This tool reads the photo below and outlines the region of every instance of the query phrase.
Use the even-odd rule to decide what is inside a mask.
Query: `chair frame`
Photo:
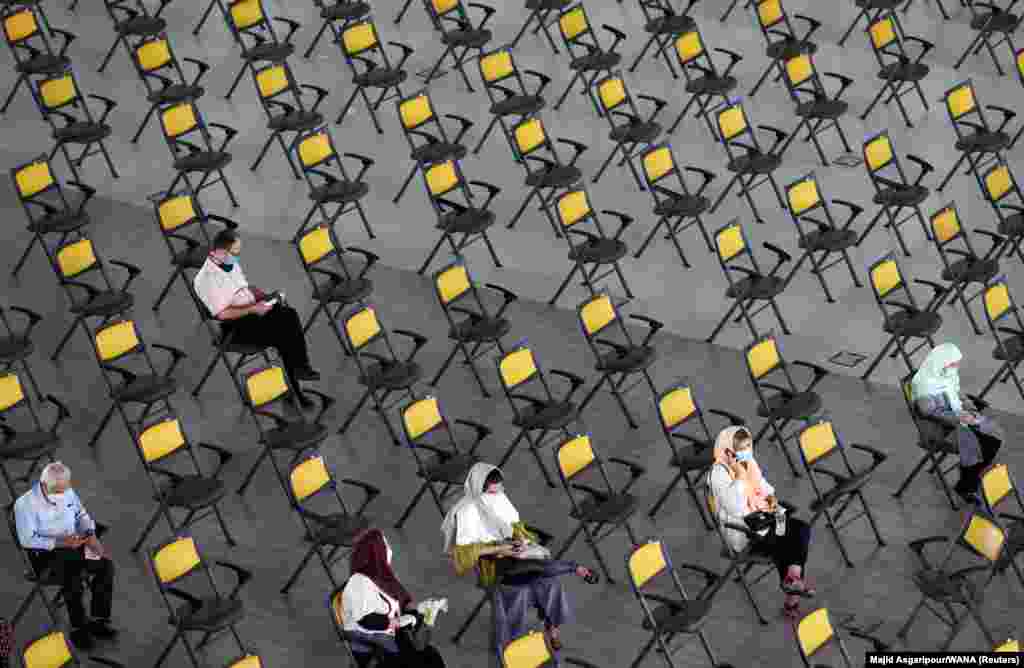
[[[230,33],[240,48],[243,62],[224,99],[230,100],[244,76],[246,70],[255,67],[258,63],[269,62],[273,63],[284,62],[295,50],[292,40],[301,25],[292,19],[280,17],[272,17],[267,13],[262,0],[228,0],[228,6],[224,6],[221,0],[211,0],[219,5]],[[234,8],[244,3],[259,6],[259,16],[254,19],[245,15],[246,22],[244,26],[240,26],[234,15]],[[283,40],[279,38],[274,28],[275,21],[286,26],[287,32]],[[266,47],[269,41],[273,48],[281,49],[279,53],[268,53]],[[194,33],[200,29],[212,7],[212,3]],[[251,38],[252,42],[247,44],[246,38]]]
[[[920,61],[935,48],[935,44],[919,37],[906,35],[898,19],[898,14],[892,13],[881,13],[870,21],[868,30],[870,43],[880,68],[879,77],[884,83],[876,96],[860,116],[861,121],[865,119],[888,92],[889,97],[885,101],[886,105],[895,101],[908,128],[914,127],[902,99],[907,93],[917,92],[926,113],[931,109],[919,81],[930,73],[930,67]],[[923,75],[919,78],[898,77],[902,68],[916,68],[919,73],[923,68]],[[921,49],[912,60],[906,48],[907,43],[913,43]]]
[[[436,0],[423,0],[424,7],[434,29],[440,36],[440,40],[446,49],[423,78],[424,85],[429,85],[434,78],[441,76],[440,67],[447,57],[451,56],[453,63],[453,69],[459,72],[469,92],[476,92],[464,68],[471,51],[476,51],[478,61],[484,57],[484,51],[493,37],[492,32],[485,27],[497,10],[492,7],[476,2],[465,3],[461,0],[457,0],[442,12],[438,12]],[[457,31],[465,31],[478,34],[481,44],[460,44],[452,42],[450,35]],[[475,26],[469,16],[469,8],[476,9],[482,12],[483,16]],[[396,25],[400,22],[412,0],[406,0],[395,21]],[[453,23],[451,30],[446,30],[445,21]]]
[[[308,129],[322,126],[324,121],[323,114],[318,111],[321,104],[329,95],[329,91],[319,86],[298,83],[287,61],[258,65],[254,64],[250,67],[259,100],[267,116],[270,133],[257,158],[250,167],[250,171],[256,171],[274,140],[279,144],[295,179],[303,178],[292,157],[295,142]],[[274,86],[277,82],[266,79],[279,69],[284,71],[283,86],[272,88],[265,90],[265,86]],[[315,94],[316,98],[308,110],[302,99],[303,95],[308,92]],[[290,128],[284,123],[290,118],[302,120],[301,125]],[[279,98],[290,93],[291,101],[285,102]],[[284,137],[285,133],[292,133],[290,141],[286,142]]]
[[[992,167],[987,170],[982,179],[983,186],[982,191],[984,197],[992,207],[998,219],[997,232],[1006,240],[998,256],[1000,258],[1015,255],[1024,263],[1024,252],[1021,247],[1024,242],[1024,234],[1016,230],[1012,220],[1016,216],[1024,215],[1024,195],[1009,165],[999,158]],[[1002,173],[1006,175],[1005,181],[1000,183]],[[999,193],[994,192],[994,187],[1003,190]],[[1007,201],[1012,196],[1016,202]],[[993,180],[998,174],[1000,179],[995,181]]]
[[[1007,536],[1008,541],[1001,559],[1001,572],[1005,573],[1008,566],[1012,568],[1022,586],[1024,586],[1024,573],[1016,560],[1024,551],[1021,545],[1014,540],[1015,536],[1024,526],[1024,501],[1014,478],[1005,463],[991,465],[982,475],[981,497],[986,513],[1000,524]],[[1012,496],[1017,504],[1016,513],[998,511],[999,507]],[[990,577],[994,578],[996,573],[994,570]]]
[[[362,0],[338,0],[329,6],[322,0],[313,0],[313,4],[323,22],[316,35],[303,55],[303,59],[309,59],[327,30],[331,30],[334,43],[339,43],[341,32],[349,23],[359,20],[369,15],[372,9],[368,1]],[[331,12],[335,9],[348,6],[349,11],[334,16]]]
[[[396,66],[392,65],[372,18],[366,17],[347,24],[342,32],[341,37],[342,52],[353,77],[352,85],[354,90],[342,108],[334,124],[340,124],[349,111],[357,96],[362,97],[378,135],[384,133],[377,116],[377,112],[390,91],[394,90],[400,100],[405,96],[401,88],[401,83],[405,81],[407,73],[402,69],[415,50],[402,42],[388,41],[387,46],[392,46],[401,50],[402,55]],[[372,71],[382,70],[399,73],[399,81],[393,84],[384,86],[361,84],[357,80]],[[344,36],[350,31],[359,29],[367,25],[373,34],[373,44],[350,51]],[[365,91],[370,87],[382,89],[375,102],[371,102]],[[379,56],[379,62],[375,62],[369,55],[375,51]],[[366,68],[362,72],[359,68],[359,64]]]
[[[157,10],[151,14],[145,4],[144,0],[103,0],[107,14],[111,21],[115,34],[115,38],[98,68],[97,72],[103,74],[113,57],[118,45],[122,45],[132,60],[135,49],[129,43],[129,38],[144,38],[164,33],[167,27],[167,21],[160,17],[166,7],[172,0],[158,0],[159,6]],[[142,26],[143,30],[139,30],[138,23],[133,27],[133,22],[140,18],[153,20],[154,24],[150,26]]]
[[[688,15],[700,0],[687,0],[686,6],[678,12],[669,0],[637,0],[644,18],[644,31],[651,36],[628,70],[634,74],[641,61],[646,57],[652,46],[656,48],[651,58],[662,57],[673,79],[679,78],[671,59],[666,52],[671,42],[680,35],[690,31],[696,26],[696,21]]]
[[[571,59],[570,68],[574,71],[574,75],[553,107],[555,111],[559,111],[575,84],[579,82],[583,84],[582,94],[587,96],[599,116],[602,112],[593,92],[594,82],[603,75],[608,75],[621,62],[622,54],[617,52],[618,45],[628,37],[624,32],[605,23],[600,27],[613,36],[612,44],[606,50],[602,45],[597,32],[593,29],[583,1],[576,1],[564,8],[559,17],[559,28],[564,47]],[[573,16],[583,15],[583,26],[573,22]]]
[[[800,14],[793,15],[793,19],[797,19],[807,24],[807,28],[803,35],[798,34],[781,0],[750,0],[755,12],[757,21],[766,45],[766,57],[770,62],[747,97],[753,98],[774,71],[780,79],[786,80],[784,61],[795,55],[812,55],[817,52],[819,46],[809,40],[823,24],[814,18]]]
[[[954,65],[954,69],[959,69],[969,56],[979,54],[983,47],[987,50],[1000,77],[1006,75],[994,49],[1006,43],[1012,55],[1014,51],[1014,46],[1011,38],[1020,26],[1022,21],[1021,17],[1010,13],[1019,0],[1013,0],[1004,8],[998,8],[994,3],[971,0],[964,3],[971,15],[971,27],[977,33]],[[1013,20],[1011,26],[1002,26],[996,18],[1005,16]],[[992,37],[1001,33],[1002,37],[993,44]],[[978,6],[984,7],[986,11],[981,12],[977,11]]]
[[[29,482],[43,460],[54,461],[54,454],[62,445],[59,428],[71,415],[65,404],[52,394],[47,394],[45,398],[36,391],[41,403],[45,402],[53,405],[55,412],[53,421],[48,427],[44,427],[32,398],[26,393],[19,375],[8,369],[0,374],[0,378],[13,376],[17,381],[20,399],[0,409],[0,453],[0,473],[8,489],[12,502],[17,499],[18,493],[15,484]],[[19,434],[38,434],[47,436],[45,442],[17,454],[8,455],[4,446],[15,441]],[[10,424],[9,414],[20,406],[24,406],[31,418],[31,430],[18,430]],[[13,478],[6,464],[13,461],[29,462],[29,467],[23,475]]]
[[[1002,151],[1012,149],[1013,141],[1004,131],[1010,121],[1017,114],[1011,110],[997,105],[983,105],[979,102],[972,79],[967,79],[947,90],[943,96],[945,107],[957,140],[955,147],[960,154],[959,158],[937,187],[938,192],[942,192],[965,160],[969,164],[965,172],[973,174],[983,191],[979,171],[992,161],[1002,157]],[[1004,135],[1006,140],[993,143],[990,147],[983,144],[971,143],[971,138],[986,134]],[[984,112],[986,108],[1002,115],[1001,124],[993,131]],[[977,121],[964,120],[965,117],[977,114]],[[960,94],[961,90],[967,90],[967,95]],[[972,131],[965,132],[964,125]],[[966,108],[960,110],[961,102]]]
[[[610,128],[609,138],[615,143],[615,147],[602,164],[592,179],[593,183],[597,184],[607,168],[618,155],[621,159],[618,165],[627,164],[640,190],[646,190],[645,182],[640,176],[632,160],[651,147],[664,130],[655,120],[668,104],[666,100],[648,95],[636,94],[636,99],[643,100],[653,105],[653,109],[647,117],[641,116],[633,96],[630,92],[621,71],[615,70],[595,84],[596,94],[603,116],[608,120]],[[649,127],[655,132],[655,137],[650,140],[632,137],[630,129]],[[623,95],[620,99],[609,102],[604,92],[609,90],[614,94],[621,91]],[[617,115],[625,120],[621,124],[615,121]]]
[[[1024,351],[1021,347],[1021,343],[1024,339],[1024,322],[1010,292],[1005,279],[1000,278],[989,283],[981,294],[984,298],[986,319],[991,334],[997,345],[993,357],[1002,363],[1000,367],[978,395],[981,399],[985,398],[997,382],[1013,381],[1021,396],[1024,397],[1024,386],[1017,372],[1017,367],[1024,362]],[[1005,300],[1005,304],[1000,304],[990,295],[1000,288],[1003,293],[999,301]],[[1012,316],[1012,326],[998,324],[1008,316]],[[1000,306],[1004,308],[998,313],[994,314],[989,310]],[[1010,336],[1004,337],[1000,336],[1001,333]]]
[[[399,203],[415,176],[429,164],[450,159],[460,160],[466,156],[468,149],[462,142],[468,132],[476,123],[463,116],[455,114],[444,114],[443,117],[460,123],[459,131],[451,139],[442,121],[442,116],[437,115],[428,89],[421,89],[415,93],[401,98],[396,102],[396,109],[405,136],[409,144],[413,165],[408,175],[392,201],[395,205]],[[426,129],[428,125],[436,126],[437,134],[432,134]]]
[[[709,51],[698,26],[694,25],[694,29],[675,38],[674,49],[679,67],[686,80],[685,90],[689,94],[689,98],[666,133],[672,135],[695,103],[699,109],[695,116],[703,119],[707,125],[712,137],[717,137],[714,125],[710,117],[711,113],[730,104],[729,95],[738,85],[737,79],[730,74],[744,57],[731,49],[715,48]],[[712,55],[712,51],[724,54],[731,60],[723,71],[719,71]],[[719,82],[719,86],[706,86],[710,82]],[[722,99],[717,105],[710,104],[717,98]],[[696,35],[696,44],[690,35]],[[691,74],[691,70],[695,70],[697,74]],[[694,52],[693,47],[699,49]]]
[[[131,140],[132,145],[138,143],[143,132],[154,115],[167,98],[197,100],[205,94],[205,88],[199,85],[202,79],[210,68],[209,64],[194,58],[184,57],[179,61],[175,55],[166,31],[141,39],[130,49],[132,61],[138,75],[146,90],[150,107]],[[149,66],[144,62],[142,52],[156,49],[152,45],[162,43],[168,59],[164,62]],[[196,73],[190,82],[186,78],[181,61],[187,62],[196,68]],[[174,78],[160,73],[168,68],[173,72]],[[154,80],[161,85],[158,89],[154,84]]]
[[[862,146],[862,154],[866,170],[876,193],[873,201],[881,207],[865,228],[861,236],[862,241],[867,237],[885,215],[887,222],[885,226],[892,231],[904,255],[909,257],[910,253],[901,230],[902,225],[916,217],[927,239],[932,239],[931,230],[920,207],[923,200],[917,202],[917,197],[908,201],[885,201],[885,194],[918,189],[923,189],[925,198],[930,195],[929,189],[921,184],[925,177],[936,169],[933,165],[917,155],[907,154],[906,159],[916,165],[920,170],[912,183],[907,177],[907,173],[894,149],[887,129],[867,137]],[[907,215],[900,219],[900,211],[906,207],[913,210]],[[889,167],[889,176],[881,175]],[[897,180],[891,176],[899,176]]]
[[[790,142],[803,130],[807,130],[805,140],[811,140],[823,165],[827,166],[830,164],[818,137],[828,129],[834,129],[840,140],[846,154],[852,153],[852,149],[847,139],[840,122],[849,110],[849,104],[841,99],[845,92],[855,82],[852,78],[833,72],[818,73],[813,54],[800,54],[787,60],[780,66],[783,73],[783,78],[795,108],[796,115],[802,119],[790,134]],[[814,107],[821,102],[842,105],[842,111],[834,117],[829,114],[814,113]],[[831,96],[822,78],[836,79],[839,83],[839,89]],[[810,71],[801,71],[800,63],[807,63]],[[801,80],[794,79],[803,74]]]
[[[44,397],[27,360],[34,351],[35,347],[31,340],[31,335],[36,326],[43,320],[42,316],[33,310],[17,306],[9,306],[5,308],[0,305],[0,323],[6,331],[6,336],[0,336],[0,346],[4,346],[4,352],[0,359],[0,372],[13,372],[15,366],[20,363],[21,369],[31,384],[37,398],[41,401]],[[12,320],[10,314],[25,318],[24,326],[18,331],[12,324]]]
[[[539,71],[530,69],[521,70],[517,67],[512,53],[507,46],[484,53],[482,50],[478,59],[478,70],[490,103],[491,120],[472,151],[473,155],[478,155],[497,124],[500,127],[516,161],[521,159],[513,136],[506,122],[506,118],[518,117],[514,122],[516,126],[528,118],[534,116],[547,106],[542,92],[552,81],[551,77]],[[528,109],[506,113],[496,113],[492,111],[498,104],[516,99],[533,102]],[[524,75],[533,76],[538,82],[537,87],[531,94],[525,85]],[[497,72],[490,72],[486,65],[493,62],[498,56],[506,56]],[[514,89],[502,83],[510,80],[516,85]],[[500,100],[497,96],[498,92],[502,96]]]
[[[71,43],[78,38],[70,32],[50,27],[40,2],[32,1],[24,3],[5,3],[0,10],[0,18],[4,25],[4,36],[14,59],[14,69],[18,76],[0,109],[0,115],[6,112],[22,85],[27,85],[31,93],[33,76],[57,75],[69,68],[72,61],[66,55]],[[32,15],[33,29],[12,41],[7,28],[9,19],[25,11]],[[38,75],[31,66],[32,61],[40,57],[45,58],[53,58],[51,62],[40,62]],[[56,54],[50,42],[50,36],[58,36],[62,41],[60,49]],[[28,42],[36,37],[40,38],[42,49]]]
[[[188,100],[159,106],[158,111],[162,132],[171,154],[175,161],[176,177],[166,190],[172,192],[177,189],[179,182],[183,182],[198,200],[202,190],[221,182],[234,208],[238,206],[238,201],[224,172],[227,162],[220,166],[200,167],[194,168],[185,164],[179,165],[179,156],[183,149],[188,151],[186,158],[196,155],[206,155],[212,157],[218,154],[226,154],[230,158],[227,148],[239,131],[222,123],[207,123],[194,100]],[[192,117],[192,126],[173,133],[167,128],[166,121],[168,116],[188,106]],[[213,143],[211,127],[221,131],[223,136],[219,145]],[[197,131],[202,145],[182,138]],[[189,176],[189,172],[200,172],[202,176],[197,186]],[[210,180],[215,173],[217,178]]]
[[[372,239],[376,237],[368,221],[359,196],[350,202],[339,201],[334,202],[328,197],[318,200],[314,198],[315,190],[338,182],[354,185],[363,184],[363,178],[369,169],[376,161],[368,157],[350,152],[338,153],[332,136],[325,125],[314,130],[299,135],[293,142],[294,149],[298,155],[298,163],[309,188],[312,206],[292,239],[296,239],[307,231],[315,213],[319,212],[324,222],[333,227],[341,216],[356,211],[369,238]],[[302,147],[306,141],[313,140],[319,136],[324,136],[329,146],[330,153],[307,165],[302,156]],[[341,158],[348,158],[359,162],[362,166],[354,179],[350,178]],[[336,164],[338,175],[322,170],[322,166],[330,166],[331,161]],[[327,204],[336,204],[337,208],[333,214],[327,214]],[[314,176],[318,177],[319,181],[314,180]]]

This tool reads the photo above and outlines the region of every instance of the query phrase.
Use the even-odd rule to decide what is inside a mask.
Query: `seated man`
[[[44,467],[37,485],[17,499],[14,509],[19,543],[24,547],[37,574],[48,568],[63,582],[63,596],[67,607],[71,629],[71,640],[79,649],[88,650],[94,645],[94,638],[112,638],[117,634],[110,624],[113,588],[114,568],[109,552],[96,536],[96,525],[71,487],[70,470],[58,461]],[[86,617],[83,601],[83,571],[91,575],[91,620]]]
[[[196,293],[209,312],[222,323],[222,331],[233,336],[233,342],[243,344],[264,345],[276,348],[292,381],[317,381],[321,375],[311,367],[301,322],[296,310],[285,304],[282,295],[270,295],[250,286],[238,262],[241,240],[235,231],[224,229],[215,236],[209,256],[195,277],[193,284]],[[303,396],[296,386],[299,397]]]

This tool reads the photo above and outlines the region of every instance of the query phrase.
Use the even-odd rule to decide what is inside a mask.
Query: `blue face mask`
[[[224,259],[218,261],[219,266],[225,271],[229,272],[233,270],[236,264],[237,260],[237,256],[229,253]]]
[[[752,461],[754,457],[753,456],[753,450],[749,449],[747,450],[743,450],[735,452],[736,461],[741,462]]]

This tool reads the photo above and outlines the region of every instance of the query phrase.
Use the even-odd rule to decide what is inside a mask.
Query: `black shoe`
[[[305,368],[295,369],[292,373],[294,380],[301,381],[313,382],[321,380],[321,376],[319,372],[309,367]]]
[[[88,630],[91,635],[97,638],[104,639],[112,639],[118,635],[118,631],[111,626],[108,620],[104,620],[96,619],[91,621],[88,626]]]
[[[88,628],[79,628],[71,631],[70,635],[70,639],[73,645],[78,649],[84,651],[88,651],[94,648],[95,644],[95,641]]]
[[[966,503],[965,504],[978,506],[981,502],[977,492],[961,490],[955,490],[958,497]]]
[[[315,401],[302,392],[298,392],[297,394],[299,406],[303,409],[310,409],[316,406],[317,404]]]

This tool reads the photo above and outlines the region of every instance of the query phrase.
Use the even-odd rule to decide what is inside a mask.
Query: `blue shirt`
[[[73,489],[66,491],[59,506],[44,494],[38,481],[32,489],[17,499],[14,506],[17,531],[19,542],[24,549],[51,550],[55,548],[57,539],[65,536],[95,531],[95,523],[84,508],[81,501]]]

